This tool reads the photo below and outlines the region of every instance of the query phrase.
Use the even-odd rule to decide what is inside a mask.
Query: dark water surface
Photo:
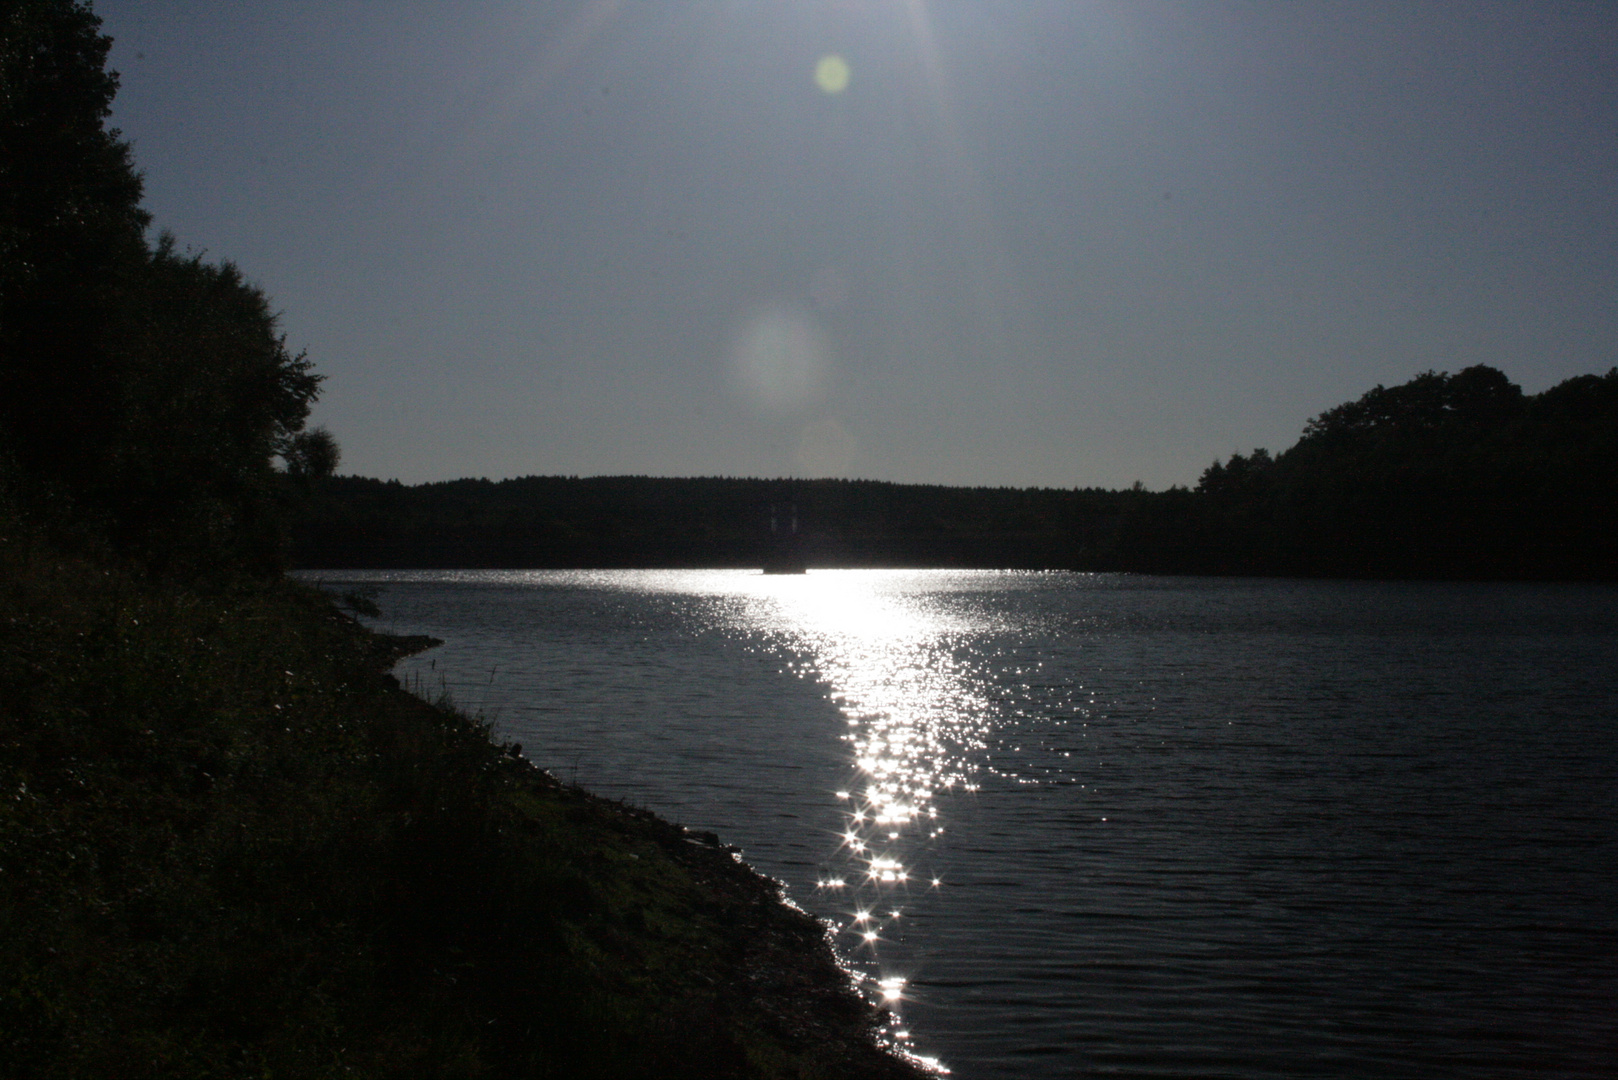
[[[1601,587],[1257,581],[938,571],[825,571],[788,579],[743,572],[346,573],[340,580],[382,584],[383,628],[442,636],[446,646],[400,665],[401,678],[487,714],[543,768],[738,843],[752,866],[787,883],[790,898],[828,921],[873,995],[893,997],[916,1053],[938,1058],[960,1078],[1412,1076],[1483,1077],[1614,1076],[1618,1045],[1618,590]]]

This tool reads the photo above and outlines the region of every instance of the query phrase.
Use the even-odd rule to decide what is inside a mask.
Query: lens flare
[[[815,81],[820,90],[829,95],[841,94],[847,88],[850,80],[850,67],[842,56],[835,54],[827,54],[819,59],[815,67],[814,76]]]
[[[832,359],[832,348],[813,317],[791,305],[773,304],[764,306],[738,328],[731,345],[731,364],[745,392],[758,404],[774,412],[788,412],[813,403],[821,398]]]

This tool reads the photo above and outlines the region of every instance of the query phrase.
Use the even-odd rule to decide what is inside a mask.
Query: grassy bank
[[[776,888],[739,863],[715,841],[558,783],[496,745],[475,721],[402,692],[385,670],[415,643],[370,634],[313,591],[283,582],[168,587],[107,565],[61,556],[8,530],[0,546],[0,979],[0,1075],[37,1077],[529,1076],[900,1077],[917,1074],[875,1044],[876,1013],[851,991],[814,920],[780,903]]]

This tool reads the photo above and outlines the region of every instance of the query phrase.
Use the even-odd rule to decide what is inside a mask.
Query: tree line
[[[354,476],[321,479],[294,530],[297,564],[310,568],[760,567],[771,553],[770,509],[791,504],[802,526],[804,550],[811,567],[916,566],[1140,571],[1156,573],[1418,578],[1603,579],[1618,577],[1618,370],[1572,378],[1538,395],[1526,395],[1493,367],[1475,366],[1453,374],[1427,372],[1398,387],[1376,388],[1309,421],[1295,446],[1275,456],[1262,448],[1211,464],[1194,487],[1163,491],[958,488],[867,481],[544,477],[405,485]]]
[[[345,475],[320,481],[294,530],[296,562],[304,567],[387,568],[760,567],[779,543],[790,513],[798,521],[803,550],[811,566],[936,566],[1038,568],[1066,565],[1078,553],[1104,550],[1135,493],[938,487],[866,481],[627,477],[526,477],[495,482],[476,479],[414,485]]]
[[[334,469],[338,450],[329,433],[305,428],[321,380],[304,354],[290,352],[267,299],[233,264],[182,251],[170,235],[148,240],[151,217],[141,206],[143,183],[119,130],[106,128],[119,77],[105,66],[110,44],[89,4],[67,0],[9,0],[0,6],[0,378],[0,496],[34,517],[160,569],[229,565],[268,571],[284,560],[287,512],[300,480]]]
[[[1309,421],[1296,445],[1274,457],[1262,449],[1211,465],[1194,490],[1167,492],[1147,502],[1125,522],[1117,542],[1132,569],[1179,573],[1408,578],[1542,579],[1614,579],[1618,573],[1618,369],[1571,378],[1537,395],[1526,395],[1496,368],[1478,365],[1453,374],[1426,372],[1399,386],[1376,388]]]

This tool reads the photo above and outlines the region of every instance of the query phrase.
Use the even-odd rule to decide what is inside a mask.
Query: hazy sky
[[[987,2],[983,0],[616,0],[404,2],[100,0],[123,85],[114,120],[133,141],[156,222],[185,244],[236,261],[284,310],[283,329],[329,378],[316,416],[343,444],[345,472],[413,480],[533,474],[840,475],[913,482],[1059,487],[1190,484],[1216,455],[1291,444],[1310,415],[1421,371],[1490,363],[1534,393],[1569,376],[1618,365],[1618,4]]]

